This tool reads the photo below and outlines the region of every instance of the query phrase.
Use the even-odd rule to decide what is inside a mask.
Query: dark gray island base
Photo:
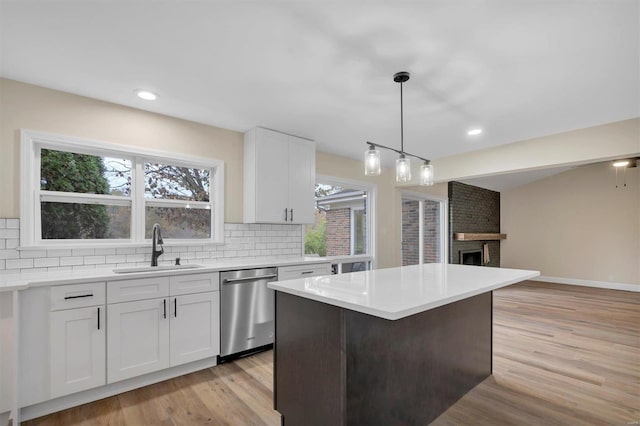
[[[397,320],[389,320],[282,292],[276,290],[276,332],[274,360],[274,408],[280,412],[284,426],[427,425],[492,373],[492,291],[487,292]]]

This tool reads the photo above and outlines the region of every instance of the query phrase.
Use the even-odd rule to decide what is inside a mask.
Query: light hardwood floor
[[[433,425],[619,425],[640,424],[640,293],[636,293],[532,282],[526,282],[494,292],[494,374],[471,391],[431,424]],[[272,410],[272,352],[269,351],[95,402],[22,423],[28,425],[142,425],[280,425],[279,415]]]

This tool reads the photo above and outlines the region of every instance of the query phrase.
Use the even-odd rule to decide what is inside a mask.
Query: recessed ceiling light
[[[625,167],[629,165],[629,160],[620,160],[622,161],[617,161],[613,163],[613,166],[616,167],[620,168],[621,167]]]
[[[470,136],[474,136],[479,135],[483,133],[483,130],[480,128],[476,128],[468,131],[467,134]]]
[[[135,92],[138,97],[145,100],[156,100],[158,96],[154,93],[146,90],[136,90]]]

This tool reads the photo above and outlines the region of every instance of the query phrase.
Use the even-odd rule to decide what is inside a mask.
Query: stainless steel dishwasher
[[[275,292],[267,287],[267,282],[277,280],[277,267],[269,268],[237,270],[221,272],[220,276],[221,284],[221,335],[221,358],[242,354],[267,345],[273,344],[274,336]]]

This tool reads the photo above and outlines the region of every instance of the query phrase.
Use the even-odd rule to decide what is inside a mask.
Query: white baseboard
[[[217,357],[212,357],[140,376],[91,389],[47,401],[37,404],[21,408],[21,421],[29,420],[38,417],[65,409],[111,396],[145,386],[179,376],[215,366],[217,362]]]
[[[572,285],[610,289],[627,291],[640,292],[640,285],[636,284],[622,283],[587,280],[559,277],[543,276],[539,276],[531,279],[533,281],[537,281],[555,283]]]

